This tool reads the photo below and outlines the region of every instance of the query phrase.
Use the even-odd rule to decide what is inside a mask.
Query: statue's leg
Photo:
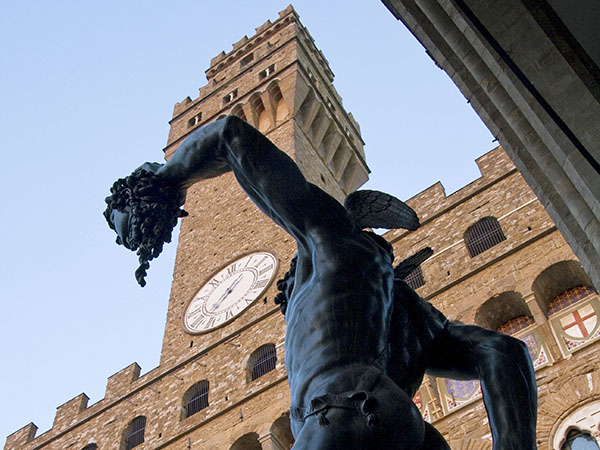
[[[425,422],[425,438],[422,450],[451,450],[448,444],[438,430],[434,428],[431,424]]]
[[[331,406],[322,416],[317,414],[306,417],[304,424],[297,436],[293,449],[298,450],[413,450],[423,448],[425,430],[421,416],[411,399],[394,383],[386,375],[381,375],[376,383],[368,393],[370,415],[365,414],[359,405],[356,409]],[[439,450],[447,448],[439,446]]]

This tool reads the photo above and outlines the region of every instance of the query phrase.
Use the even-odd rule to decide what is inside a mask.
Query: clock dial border
[[[181,324],[183,329],[187,334],[194,335],[200,335],[209,333],[229,324],[235,320],[249,308],[254,305],[257,301],[269,288],[273,283],[276,278],[279,271],[281,257],[273,250],[265,248],[258,248],[237,255],[223,264],[215,270],[204,280],[191,298],[186,303],[181,316]],[[268,253],[274,258],[274,267],[268,282],[260,291],[254,299],[231,317],[213,327],[203,330],[193,330],[187,326],[185,318],[190,306],[194,301],[201,290],[217,275],[226,268],[238,261],[256,253]]]

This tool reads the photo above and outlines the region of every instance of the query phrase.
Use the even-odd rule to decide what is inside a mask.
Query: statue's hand
[[[157,174],[160,168],[164,166],[165,165],[160,163],[154,162],[146,162],[137,168],[142,169],[152,173]]]

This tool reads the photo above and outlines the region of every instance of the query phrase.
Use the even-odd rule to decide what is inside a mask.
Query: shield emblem
[[[423,412],[423,404],[422,397],[420,392],[417,392],[413,398],[413,401],[420,411]]]
[[[591,304],[587,304],[560,318],[560,322],[565,335],[571,338],[578,339],[585,339],[593,333],[598,323],[598,318],[596,312]]]

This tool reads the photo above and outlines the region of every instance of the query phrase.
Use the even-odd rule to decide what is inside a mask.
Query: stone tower
[[[227,114],[236,115],[253,125],[296,161],[307,178],[340,200],[367,180],[368,174],[358,124],[344,111],[341,100],[332,84],[333,75],[324,56],[316,47],[308,31],[301,25],[295,12],[290,5],[275,22],[268,21],[256,29],[256,34],[250,38],[244,36],[227,55],[223,52],[214,58],[206,72],[208,83],[195,101],[187,98],[175,106],[165,154],[167,159],[187,135],[200,126]],[[220,329],[197,336],[189,335],[182,326],[182,315],[187,303],[207,277],[237,255],[264,247],[271,249],[282,259],[281,273],[285,272],[294,246],[293,240],[259,211],[239,187],[231,173],[223,177],[198,184],[189,191],[185,206],[190,215],[182,223],[160,365],[168,365],[181,361],[218,342],[273,310],[272,295],[269,291],[268,301],[252,307],[239,317]]]

